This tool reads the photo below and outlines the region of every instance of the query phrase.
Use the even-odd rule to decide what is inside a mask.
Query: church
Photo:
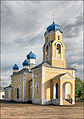
[[[31,51],[27,56],[27,57],[22,64],[23,64],[23,69],[20,69],[19,71],[19,67],[16,63],[13,67],[13,72],[11,76],[11,84],[7,87],[4,88],[5,92],[5,100],[11,101],[9,100],[11,100],[19,102],[23,102],[30,101],[35,104],[48,105],[46,104],[63,105],[71,105],[75,104],[75,70],[73,67],[67,66],[66,67],[65,52],[65,45],[62,39],[62,36],[63,32],[61,31],[61,27],[53,21],[53,23],[47,27],[45,33],[44,32],[45,42],[43,46],[43,61],[41,64],[37,65],[36,64],[36,55]]]

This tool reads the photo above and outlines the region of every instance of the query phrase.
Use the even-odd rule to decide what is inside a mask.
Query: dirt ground
[[[7,102],[6,102],[0,102],[0,119],[16,119],[14,118],[19,119],[82,119],[84,118],[83,111],[83,103],[77,103],[73,106],[69,105],[71,106],[58,106],[50,105],[44,106],[32,104],[24,103]]]

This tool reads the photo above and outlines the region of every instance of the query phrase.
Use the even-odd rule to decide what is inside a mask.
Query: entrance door
[[[19,99],[19,88],[17,88],[17,99]]]
[[[58,97],[58,83],[56,83],[56,100]]]

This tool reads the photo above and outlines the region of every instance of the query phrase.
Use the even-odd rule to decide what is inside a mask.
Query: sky
[[[52,14],[56,14],[54,19],[55,23],[61,25],[61,29],[63,32],[63,43],[64,41],[66,47],[65,54],[67,65],[71,66],[77,69],[76,74],[76,76],[81,78],[82,81],[83,79],[83,1],[34,1],[2,1],[1,4],[1,86],[3,87],[8,86],[11,82],[11,80],[10,75],[11,75],[13,71],[12,69],[14,64],[18,64],[20,69],[22,69],[23,68],[22,63],[26,58],[27,54],[31,51],[36,54],[37,58],[36,59],[36,64],[38,64],[42,62],[43,58],[43,52],[42,50],[44,42],[44,34],[46,30],[46,29],[53,21]]]

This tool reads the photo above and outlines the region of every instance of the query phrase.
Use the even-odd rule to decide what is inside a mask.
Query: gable
[[[69,73],[67,73],[60,78],[62,79],[72,79],[74,77]]]

